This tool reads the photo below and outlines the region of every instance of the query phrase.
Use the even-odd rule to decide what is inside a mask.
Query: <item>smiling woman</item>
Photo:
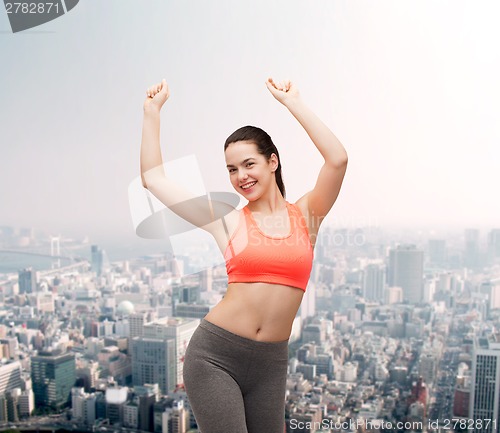
[[[164,174],[159,141],[160,109],[169,97],[169,89],[165,80],[148,89],[144,109],[143,138],[141,148],[141,172],[143,183],[158,199],[182,217],[212,234],[225,258],[228,277],[227,290],[222,300],[201,320],[186,348],[183,370],[184,386],[195,418],[202,433],[232,432],[237,433],[282,433],[284,429],[286,380],[288,359],[288,341],[294,319],[306,290],[313,263],[315,241],[321,223],[337,199],[346,170],[348,153],[324,123],[305,106],[300,97],[297,87],[289,81],[277,84],[270,78],[265,82],[271,94],[288,109],[304,128],[325,161],[313,190],[307,192],[295,203],[287,202],[279,153],[269,134],[256,126],[245,126],[234,131],[225,141],[224,154],[231,184],[249,202],[240,210],[233,208],[217,219],[213,207],[221,205],[212,201],[206,205],[194,200],[190,193]]]

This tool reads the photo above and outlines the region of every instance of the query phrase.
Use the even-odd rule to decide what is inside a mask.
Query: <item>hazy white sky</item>
[[[350,227],[364,224],[402,226],[422,225],[500,227],[500,203],[498,199],[500,140],[500,47],[500,4],[496,1],[368,1],[352,0],[281,1],[121,0],[84,0],[65,16],[29,31],[12,34],[5,11],[0,13],[1,98],[0,225],[33,226],[69,236],[87,234],[94,239],[113,238],[131,242],[135,237],[127,196],[128,184],[138,175],[143,99],[148,86],[166,77],[172,94],[162,114],[162,148],[165,161],[192,154],[197,156],[208,191],[232,191],[224,164],[223,145],[225,138],[238,127],[248,124],[258,125],[271,134],[281,153],[288,199],[293,202],[313,186],[322,158],[294,118],[268,92],[263,81],[269,76],[295,80],[305,101],[328,124],[349,152],[349,166],[341,193],[327,221]]]

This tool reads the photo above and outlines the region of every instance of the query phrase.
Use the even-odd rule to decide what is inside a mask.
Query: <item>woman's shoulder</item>
[[[287,203],[293,207],[294,208],[299,210],[305,218],[308,214],[308,210],[307,197],[305,196],[300,197],[296,202],[292,203],[287,201]]]

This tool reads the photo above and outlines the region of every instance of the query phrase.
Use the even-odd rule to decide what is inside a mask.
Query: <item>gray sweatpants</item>
[[[184,386],[195,418],[201,433],[283,433],[285,421],[285,398],[288,356],[288,340],[273,342],[258,341],[235,334],[202,318],[186,349],[183,371]]]

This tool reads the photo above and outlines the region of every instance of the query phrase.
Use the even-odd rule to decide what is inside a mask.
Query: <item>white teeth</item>
[[[247,189],[251,187],[256,184],[256,180],[255,182],[253,182],[250,184],[248,184],[244,186],[242,186],[243,189]]]

